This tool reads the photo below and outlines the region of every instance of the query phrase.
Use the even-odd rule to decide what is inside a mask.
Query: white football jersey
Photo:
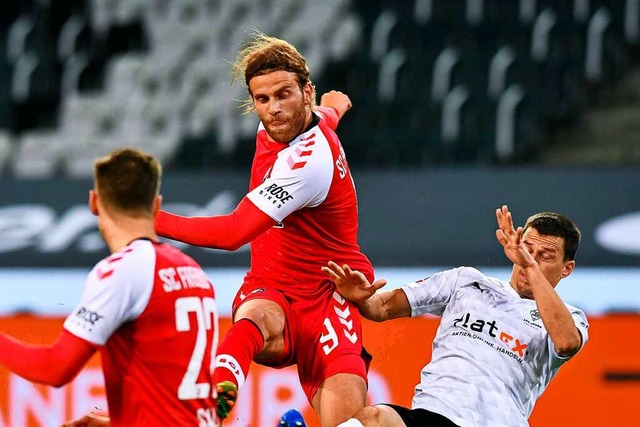
[[[441,316],[441,321],[432,345],[432,359],[422,370],[420,383],[416,387],[412,407],[426,409],[443,415],[462,427],[507,427],[528,426],[528,420],[537,399],[543,392],[562,364],[569,359],[558,355],[539,315],[535,301],[521,298],[508,283],[486,276],[474,268],[462,267],[442,272],[402,287],[411,305],[412,317],[428,313]],[[582,347],[588,339],[588,323],[583,311],[566,304],[582,337]]]

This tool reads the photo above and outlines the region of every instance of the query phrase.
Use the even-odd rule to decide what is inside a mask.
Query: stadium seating
[[[8,169],[8,165],[12,151],[13,147],[13,142],[11,136],[5,131],[0,130],[0,176],[5,175],[5,171]]]
[[[362,17],[368,17],[366,40],[370,43],[370,68],[379,70],[378,98],[369,103],[393,103],[405,112],[375,118],[387,121],[382,127],[397,130],[395,141],[380,157],[392,166],[403,166],[394,163],[394,153],[399,141],[410,139],[425,146],[420,163],[441,162],[474,162],[478,163],[517,162],[535,159],[541,144],[541,137],[546,124],[575,120],[584,112],[589,88],[614,82],[626,66],[629,53],[638,42],[638,1],[588,1],[576,0],[522,1],[478,0],[441,2],[424,0],[412,2],[380,1],[361,5]],[[414,114],[416,109],[425,111],[420,116],[432,115],[431,120],[422,120],[422,127],[414,128],[401,120]],[[353,135],[365,132],[366,120],[361,120],[362,128],[354,124]],[[389,60],[395,61],[395,73],[388,73]],[[356,92],[355,99],[367,96]],[[389,135],[380,138],[389,141]],[[367,138],[376,140],[375,134]]]
[[[166,0],[61,0],[54,2],[28,0],[0,5],[0,130],[11,143],[0,146],[0,160],[11,158],[10,172],[21,177],[45,177],[55,173],[86,177],[91,171],[91,159],[121,145],[139,146],[158,156],[170,168],[231,168],[249,163],[256,118],[238,115],[239,101],[247,95],[241,85],[231,85],[229,63],[253,27],[287,39],[306,55],[319,93],[334,87],[350,94],[355,107],[340,125],[341,138],[349,148],[351,164],[382,167],[420,167],[426,164],[460,162],[484,164],[532,161],[537,157],[546,125],[578,120],[585,109],[593,90],[615,82],[637,57],[640,40],[640,0],[341,0],[321,1],[271,0],[258,3],[248,0],[193,0],[181,2]]]

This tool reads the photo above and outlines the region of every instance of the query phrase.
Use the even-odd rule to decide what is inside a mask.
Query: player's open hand
[[[502,207],[496,210],[496,216],[499,228],[496,232],[497,239],[503,247],[505,254],[509,260],[523,268],[528,267],[536,263],[536,262],[522,241],[523,227],[514,228],[512,216],[507,205],[503,205]]]
[[[110,418],[106,415],[102,415],[95,413],[89,413],[80,418],[76,420],[66,422],[60,427],[110,427]]]
[[[321,96],[321,100],[320,105],[324,107],[330,107],[334,108],[338,112],[339,118],[342,118],[347,111],[352,107],[351,99],[345,94],[339,91],[331,90]]]
[[[364,274],[357,270],[353,270],[346,264],[341,266],[330,260],[327,266],[322,267],[322,271],[326,273],[334,282],[339,291],[346,299],[358,304],[363,302],[370,298],[379,289],[387,283],[386,279],[381,279],[377,280],[372,284],[368,281]]]

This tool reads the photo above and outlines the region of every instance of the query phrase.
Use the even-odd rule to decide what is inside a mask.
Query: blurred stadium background
[[[238,100],[246,97],[243,87],[232,85],[229,63],[253,27],[290,41],[307,57],[319,95],[332,88],[348,93],[355,105],[338,127],[359,191],[362,248],[380,268],[377,274],[399,285],[451,266],[474,265],[507,279],[509,271],[494,234],[494,208],[509,203],[519,224],[531,213],[546,210],[564,212],[579,224],[585,234],[575,273],[558,288],[566,300],[586,310],[592,323],[590,344],[558,376],[535,410],[530,425],[633,426],[640,415],[640,209],[640,0],[18,0],[0,2],[0,288],[0,328],[37,343],[51,340],[78,299],[87,270],[106,253],[86,205],[93,159],[121,146],[137,146],[157,156],[165,166],[165,208],[188,215],[226,213],[245,195],[257,121],[254,115],[241,115]],[[366,324],[365,341],[374,356],[370,399],[408,405],[421,366],[427,359],[437,320],[425,317],[381,325]],[[97,359],[69,386],[59,390],[35,387],[0,369],[0,426],[51,426],[105,404]],[[278,416],[289,407],[300,407],[315,423],[297,383],[295,370],[276,372],[255,367],[239,403],[235,425],[273,426]],[[248,262],[246,247],[233,254],[186,247],[209,271],[219,294],[223,332],[228,326],[229,306]]]

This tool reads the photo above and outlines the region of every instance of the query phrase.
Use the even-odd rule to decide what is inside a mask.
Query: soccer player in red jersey
[[[251,361],[277,368],[297,364],[301,385],[309,401],[318,414],[323,426],[334,426],[351,416],[366,403],[366,374],[369,357],[362,346],[361,319],[357,309],[337,292],[334,283],[322,273],[321,266],[338,257],[339,262],[353,264],[368,277],[373,278],[372,265],[357,244],[358,219],[356,192],[344,151],[334,131],[341,117],[351,106],[349,98],[340,92],[332,91],[322,96],[320,106],[315,106],[315,92],[304,57],[288,42],[256,32],[251,41],[239,54],[235,64],[235,75],[246,84],[250,98],[248,106],[256,111],[260,119],[248,193],[231,214],[212,217],[185,218],[161,211],[156,220],[156,229],[159,235],[195,245],[233,250],[251,241],[251,265],[233,303],[233,325],[219,347],[215,377],[224,398],[230,391],[231,399],[218,399],[219,416],[227,416],[226,403],[233,404],[236,390],[245,380]]]
[[[95,352],[100,350],[111,426],[216,426],[216,392],[212,387],[212,374],[218,331],[214,288],[198,264],[191,258],[168,244],[160,244],[154,230],[154,218],[160,207],[159,191],[161,167],[155,159],[136,150],[120,149],[94,163],[94,187],[89,196],[89,207],[98,218],[98,227],[112,254],[98,263],[89,274],[80,302],[66,320],[62,332],[51,346],[32,346],[0,333],[0,361],[12,371],[28,380],[58,387],[70,382]],[[88,416],[66,425],[108,425],[109,418]]]

